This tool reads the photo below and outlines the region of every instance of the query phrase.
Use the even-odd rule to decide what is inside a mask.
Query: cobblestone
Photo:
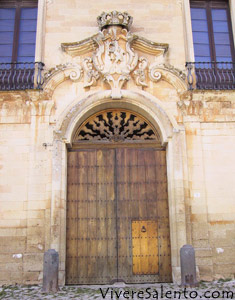
[[[202,299],[200,300],[209,299],[235,299],[235,280],[220,280],[213,282],[200,282],[200,287],[184,289],[175,284],[145,284],[127,285],[120,283],[108,286],[108,285],[99,286],[95,285],[90,286],[66,286],[60,287],[60,290],[56,293],[47,294],[42,292],[42,286],[38,285],[32,286],[13,285],[0,287],[0,299],[13,299],[22,300],[31,299],[35,300],[50,299],[80,299],[84,300],[107,299],[153,299]]]

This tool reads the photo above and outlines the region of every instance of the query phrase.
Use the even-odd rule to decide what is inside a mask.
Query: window
[[[221,89],[234,88],[234,66],[235,58],[234,45],[232,33],[232,28],[229,8],[228,1],[224,0],[193,0],[190,2],[191,10],[191,16],[193,36],[195,63],[197,82],[197,87],[200,88],[207,83],[206,88]]]
[[[229,9],[227,1],[191,1],[191,11],[192,25],[194,46],[195,58],[195,62],[203,61],[208,62],[212,61],[221,62],[232,62],[234,59],[234,49],[233,45],[232,32]]]
[[[0,63],[25,62],[34,62],[35,52],[36,33],[37,17],[37,1],[30,1],[24,0],[10,1],[12,0],[4,1],[0,1]]]
[[[36,31],[37,23],[37,0],[0,0],[0,90],[16,90],[41,88],[43,80],[42,79],[42,72],[44,64],[40,62],[34,62],[35,58]]]

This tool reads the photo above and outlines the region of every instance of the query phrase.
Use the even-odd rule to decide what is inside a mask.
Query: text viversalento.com
[[[140,290],[133,290],[130,288],[117,289],[113,288],[100,288],[99,290],[103,299],[160,299],[217,299],[234,299],[235,295],[235,291],[227,290],[211,290],[199,291],[185,288],[180,290],[170,290],[164,289],[163,285],[161,285],[160,289],[155,289],[150,287]]]

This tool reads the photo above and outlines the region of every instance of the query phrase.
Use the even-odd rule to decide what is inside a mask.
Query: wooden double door
[[[66,284],[109,284],[115,281],[123,281],[127,283],[171,282],[171,276],[170,237],[167,192],[166,162],[164,150],[127,148],[118,148],[114,149],[102,149],[72,150],[68,152],[67,214],[66,253]]]

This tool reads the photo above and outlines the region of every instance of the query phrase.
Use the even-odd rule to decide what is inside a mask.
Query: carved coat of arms
[[[125,82],[129,81],[132,76],[135,80],[136,84],[144,87],[147,86],[146,77],[148,75],[152,81],[157,81],[161,78],[161,74],[155,64],[149,66],[148,60],[142,56],[140,58],[136,50],[157,56],[162,55],[168,50],[168,44],[154,43],[131,33],[129,29],[132,23],[133,19],[127,12],[122,13],[115,11],[108,13],[102,13],[97,19],[100,30],[99,33],[83,41],[72,43],[63,43],[61,46],[64,51],[73,56],[83,55],[92,51],[92,55],[83,59],[82,66],[77,66],[77,70],[79,76],[74,76],[75,79],[80,78],[83,73],[84,77],[84,87],[88,87],[96,84],[97,80],[101,79],[109,84],[112,91],[111,96],[114,99],[119,99],[122,97],[121,90]],[[76,68],[76,66],[72,66],[73,72]]]

